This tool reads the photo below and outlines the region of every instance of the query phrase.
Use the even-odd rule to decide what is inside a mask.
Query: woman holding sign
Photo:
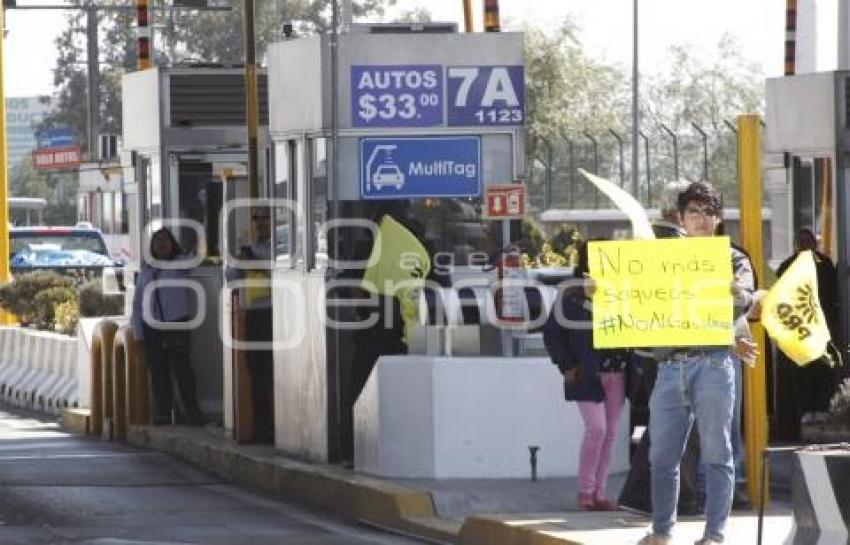
[[[583,282],[564,289],[554,306],[543,330],[544,341],[549,355],[564,377],[565,400],[577,402],[585,427],[580,451],[578,483],[578,506],[583,510],[608,511],[617,509],[617,503],[607,498],[606,489],[612,450],[625,397],[624,371],[631,353],[625,350],[597,350],[593,348],[590,297]],[[588,270],[587,247],[585,243],[580,247],[575,277],[583,280]]]

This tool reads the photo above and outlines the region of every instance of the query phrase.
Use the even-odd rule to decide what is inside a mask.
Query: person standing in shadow
[[[190,312],[187,286],[174,284],[187,278],[188,269],[180,265],[179,261],[183,259],[180,246],[167,228],[161,228],[151,235],[149,258],[145,256],[136,282],[130,321],[134,337],[137,342],[143,343],[145,360],[150,372],[154,401],[153,425],[164,425],[179,422],[190,425],[202,425],[204,421],[197,398],[195,378],[190,361],[190,331],[179,322],[189,322]],[[182,408],[175,404],[172,380],[172,374],[176,381]]]
[[[783,385],[783,390],[793,396],[794,402],[792,406],[796,409],[794,437],[800,437],[799,424],[821,423],[827,421],[830,401],[838,385],[840,368],[832,368],[824,358],[804,366],[800,366],[791,361],[780,350],[779,359],[784,370],[783,374],[787,384]],[[811,251],[814,259],[817,277],[818,299],[832,337],[834,339],[838,317],[837,271],[831,259],[817,249],[817,240],[813,231],[807,228],[802,228],[797,233],[794,253],[782,262],[777,270],[777,276],[782,276],[802,251]]]

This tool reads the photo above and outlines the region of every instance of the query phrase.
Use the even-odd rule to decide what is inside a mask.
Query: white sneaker
[[[643,537],[636,545],[670,545],[672,541],[671,537],[653,533],[650,533]]]

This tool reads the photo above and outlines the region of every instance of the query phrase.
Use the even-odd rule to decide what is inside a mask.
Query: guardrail
[[[18,406],[55,414],[66,408],[77,407],[80,401],[80,385],[77,366],[77,338],[49,332],[16,327],[0,327],[0,399]]]

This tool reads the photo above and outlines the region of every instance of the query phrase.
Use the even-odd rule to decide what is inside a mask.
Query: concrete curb
[[[61,423],[63,427],[76,434],[87,435],[91,433],[91,413],[90,409],[77,408],[75,409],[64,409],[61,414]]]
[[[437,518],[430,492],[357,473],[334,466],[300,462],[284,457],[272,447],[236,445],[227,439],[212,436],[203,428],[131,426],[128,436],[129,443],[170,453],[235,482],[282,495],[293,500],[354,520],[377,526],[393,529],[438,541],[454,543],[461,524]]]
[[[527,520],[518,520],[517,514],[507,515],[480,515],[467,517],[456,541],[457,545],[591,545],[584,542],[578,542],[555,534],[564,532],[563,524],[554,523],[539,515],[530,516]]]

